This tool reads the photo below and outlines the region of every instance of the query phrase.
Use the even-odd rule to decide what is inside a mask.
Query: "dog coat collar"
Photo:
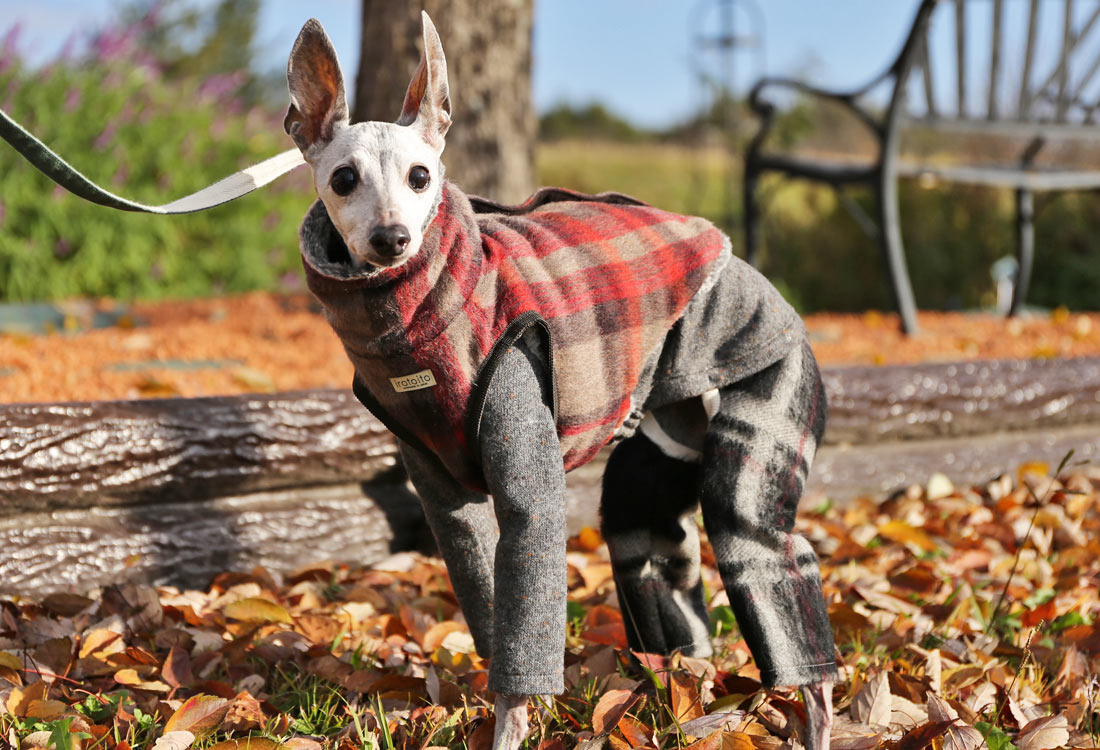
[[[481,412],[498,353],[533,326],[543,335],[556,401],[555,414],[566,470],[584,464],[611,439],[630,411],[630,398],[645,365],[713,269],[725,245],[725,237],[706,220],[664,212],[618,194],[589,196],[558,189],[541,190],[519,206],[510,207],[467,196],[448,182],[418,254],[400,267],[357,274],[348,261],[348,252],[319,200],[310,210],[299,232],[307,280],[356,369],[356,391],[370,410],[400,436],[437,454],[455,478],[468,487],[485,491],[477,448]]]

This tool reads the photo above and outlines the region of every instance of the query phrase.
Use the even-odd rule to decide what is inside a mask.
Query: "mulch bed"
[[[310,298],[254,293],[221,299],[135,304],[112,327],[82,331],[81,314],[70,315],[57,332],[44,334],[0,333],[0,402],[49,402],[182,396],[188,397],[349,386],[353,372],[337,339]],[[1073,357],[1100,354],[1100,313],[1070,313],[1062,309],[1009,321],[993,315],[961,313],[921,313],[922,334],[908,339],[900,333],[896,314],[812,314],[806,320],[818,358],[825,365],[875,365],[976,359]],[[84,305],[78,309],[89,315],[97,305]]]

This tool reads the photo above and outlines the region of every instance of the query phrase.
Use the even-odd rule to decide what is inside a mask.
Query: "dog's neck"
[[[320,201],[313,206],[301,228],[302,249],[309,287],[321,301],[334,328],[345,328],[358,344],[357,348],[364,354],[382,356],[406,350],[417,343],[440,334],[472,292],[484,261],[479,230],[474,211],[464,193],[451,183],[445,183],[440,190],[440,198],[429,220],[420,251],[406,263],[396,268],[357,269],[340,259],[347,251]]]

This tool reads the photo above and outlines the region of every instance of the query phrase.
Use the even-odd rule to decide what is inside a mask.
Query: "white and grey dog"
[[[565,471],[592,458],[576,437],[596,434],[595,447],[619,438],[606,468],[601,514],[630,643],[634,649],[708,656],[710,632],[699,569],[698,508],[702,515],[730,601],[766,684],[801,686],[810,722],[805,743],[814,750],[827,750],[836,665],[816,557],[806,540],[792,533],[794,514],[824,424],[826,408],[820,379],[799,318],[766,280],[728,251],[728,240],[704,220],[665,213],[622,196],[581,196],[558,190],[542,191],[521,207],[506,208],[468,197],[444,179],[441,158],[452,116],[445,55],[435,28],[423,15],[423,53],[396,123],[351,123],[336,53],[318,21],[306,22],[293,48],[287,70],[291,103],[284,126],[309,163],[320,202],[309,212],[300,235],[307,276],[357,369],[356,394],[399,436],[403,459],[421,498],[479,652],[490,659],[490,688],[497,693],[495,748],[517,749],[527,734],[527,697],[561,691],[566,610]],[[610,415],[586,416],[598,397],[616,406]]]

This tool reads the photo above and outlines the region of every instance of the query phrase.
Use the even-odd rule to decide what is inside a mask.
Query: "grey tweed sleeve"
[[[500,535],[496,550],[492,657],[489,687],[496,692],[512,694],[555,694],[563,690],[567,580],[566,560],[565,475],[554,419],[548,404],[544,364],[521,342],[504,353],[489,389],[481,430],[482,461],[486,482],[492,494]]]
[[[400,450],[409,476],[421,499],[427,521],[446,564],[455,593],[480,655],[488,657],[492,654],[493,591],[493,559],[496,542],[496,531],[488,497],[463,487],[451,477],[437,458],[399,441]]]

